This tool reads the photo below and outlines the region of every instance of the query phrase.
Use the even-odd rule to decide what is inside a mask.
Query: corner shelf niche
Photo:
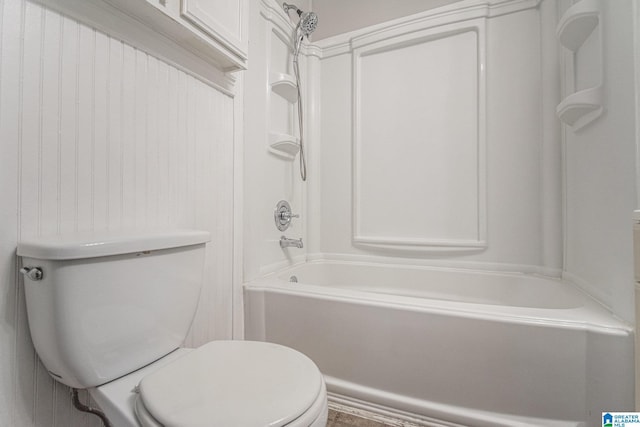
[[[574,71],[576,66],[575,55],[592,33],[597,32],[597,36],[601,39],[600,18],[600,10],[598,0],[582,0],[569,7],[560,20],[557,27],[556,34],[560,44],[570,51],[573,63],[571,67]],[[566,96],[556,108],[556,112],[559,119],[576,131],[597,119],[603,112],[602,81],[593,87],[577,91]],[[602,68],[603,55],[601,51],[593,59],[594,65]]]
[[[297,102],[297,85],[293,76],[284,73],[274,72],[270,72],[270,80],[271,90],[275,93],[283,97],[289,102],[293,104]]]
[[[571,6],[561,18],[557,28],[557,36],[561,44],[573,52],[577,51],[599,23],[600,19],[600,11],[596,0],[583,0]]]
[[[298,153],[300,149],[299,139],[295,136],[276,132],[269,132],[269,151],[288,160],[293,160]]]
[[[601,86],[576,92],[568,96],[557,106],[556,111],[557,115],[562,122],[570,126],[575,130],[578,130],[601,115],[603,111]]]
[[[296,104],[298,100],[298,89],[297,80],[290,70],[292,64],[287,53],[293,51],[291,35],[294,29],[288,17],[280,6],[272,0],[261,0],[260,4],[268,9],[268,13],[260,13],[266,21],[266,46],[267,71],[264,75],[264,83],[266,87],[266,124],[266,151],[280,160],[292,163],[301,150],[300,139],[296,134]],[[290,164],[282,166],[289,168]]]

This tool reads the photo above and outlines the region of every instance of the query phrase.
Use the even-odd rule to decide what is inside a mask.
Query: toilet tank
[[[39,267],[42,271],[42,278],[36,281],[38,275],[24,275],[25,298],[30,331],[35,348],[41,360],[53,378],[71,387],[87,388],[103,384],[140,368],[162,357],[182,345],[190,327],[197,307],[203,276],[206,243],[210,240],[209,232],[193,230],[167,230],[126,233],[86,233],[45,237],[19,242],[17,250],[24,267]]]

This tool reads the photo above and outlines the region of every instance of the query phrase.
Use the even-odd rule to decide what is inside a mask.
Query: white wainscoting
[[[354,49],[353,54],[353,133],[353,240],[355,244],[436,250],[483,249],[486,245],[485,112],[485,19],[475,19],[387,38]]]
[[[154,227],[189,227],[211,231],[213,241],[208,245],[205,281],[198,310],[187,344],[196,345],[215,339],[232,337],[234,134],[236,100],[195,78],[135,48],[25,0],[0,1],[0,194],[2,198],[0,229],[0,426],[99,426],[99,419],[73,410],[66,387],[54,383],[37,359],[29,335],[21,277],[16,273],[19,262],[15,254],[16,243],[22,238],[84,230],[111,230]]]

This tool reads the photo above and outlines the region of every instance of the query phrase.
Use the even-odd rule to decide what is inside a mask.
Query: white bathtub
[[[521,274],[505,274],[367,264],[318,262],[305,264],[245,285],[245,339],[270,341],[286,345],[305,353],[316,362],[325,376],[331,399],[377,412],[420,421],[426,425],[503,426],[600,426],[601,411],[632,411],[634,401],[633,330],[571,285],[562,281]],[[297,283],[289,282],[296,275]]]

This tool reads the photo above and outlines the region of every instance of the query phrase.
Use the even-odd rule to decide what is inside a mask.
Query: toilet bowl
[[[270,343],[243,341],[214,341],[195,349],[179,349],[158,361],[126,376],[99,387],[89,389],[89,393],[111,421],[114,427],[224,426],[251,427],[263,426],[310,427],[326,426],[327,417],[327,401],[324,380],[314,363],[301,353],[286,347]]]
[[[202,285],[206,244],[210,238],[209,232],[194,230],[160,230],[116,233],[82,233],[44,237],[19,242],[17,253],[22,257],[26,305],[32,339],[37,352],[47,370],[55,380],[74,388],[87,390],[114,427],[260,427],[324,427],[327,419],[327,401],[324,380],[316,365],[302,353],[277,344],[243,341],[213,341],[195,349],[181,348],[195,314]]]

